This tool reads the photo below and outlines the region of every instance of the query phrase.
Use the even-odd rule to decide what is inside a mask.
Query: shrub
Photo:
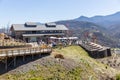
[[[65,57],[61,54],[55,54],[54,57],[55,58],[65,59],[63,58]]]

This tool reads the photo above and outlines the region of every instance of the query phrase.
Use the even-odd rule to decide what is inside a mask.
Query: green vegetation
[[[116,76],[116,80],[120,80],[120,74],[117,74]]]
[[[116,70],[114,70],[114,69],[107,66],[107,70],[106,67],[106,65],[104,65],[98,62],[90,57],[89,56],[81,47],[77,46],[68,46],[70,47],[66,47],[61,49],[57,49],[57,48],[53,50],[53,52],[51,56],[52,56],[57,53],[61,54],[63,55],[65,59],[62,60],[62,63],[57,60],[58,59],[52,58],[56,61],[55,62],[48,60],[45,65],[39,64],[34,65],[35,69],[30,69],[29,71],[21,73],[18,72],[18,73],[9,74],[9,73],[0,77],[0,79],[6,78],[4,79],[7,80],[102,80],[107,78],[108,76],[114,78],[116,74]],[[116,77],[120,78],[119,76]]]

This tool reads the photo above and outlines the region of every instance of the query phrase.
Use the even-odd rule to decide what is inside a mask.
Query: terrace
[[[30,44],[26,43],[21,40],[18,40],[11,38],[6,39],[6,37],[2,37],[2,39],[0,41],[0,62],[4,63],[5,65],[5,67],[6,71],[9,66],[8,64],[14,63],[14,67],[16,64],[16,57],[18,57],[22,56],[25,61],[25,56],[29,55],[32,56],[33,59],[33,56],[38,55],[49,53],[53,52],[52,51],[51,47],[48,46],[44,44],[41,44],[41,46],[33,46]],[[9,61],[9,57],[10,58],[14,59],[11,61]],[[4,36],[6,36],[5,33]]]

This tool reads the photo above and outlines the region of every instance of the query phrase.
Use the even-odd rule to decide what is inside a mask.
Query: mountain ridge
[[[94,33],[97,37],[98,36],[100,42],[108,46],[113,47],[120,47],[120,12],[116,12],[116,13],[104,16],[99,15],[91,17],[89,17],[83,16],[83,15],[75,19],[70,20],[66,20],[58,21],[56,23],[65,25],[72,31],[73,31],[74,36],[80,37],[83,38],[83,34],[86,32]],[[93,31],[98,31],[97,33]]]
[[[80,21],[86,21],[95,23],[107,28],[110,28],[111,25],[114,25],[119,23],[120,21],[120,17],[119,19],[120,15],[120,12],[116,12],[116,13],[104,16],[99,15],[91,17],[81,16],[73,20]]]
[[[108,30],[105,28],[97,24],[91,22],[83,21],[68,20],[64,20],[66,21],[59,21],[55,22],[58,24],[62,24],[68,27],[70,31],[69,36],[76,36],[80,38],[82,40],[86,39],[85,38],[84,34],[85,36],[85,32],[86,33],[92,34],[96,36],[98,41],[98,43],[100,43],[102,45],[112,47],[116,47],[117,46],[116,42],[117,44],[116,40],[117,42],[116,38],[115,38],[108,33],[110,33],[109,30]],[[90,38],[88,39],[92,41],[92,38]]]

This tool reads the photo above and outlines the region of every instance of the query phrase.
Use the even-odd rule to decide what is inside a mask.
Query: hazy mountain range
[[[111,28],[109,27],[116,24],[119,24],[120,20],[120,12],[117,12],[117,13],[105,16],[95,16],[88,18],[90,17],[81,16],[78,18],[73,20],[80,21],[86,21],[95,23],[107,28]]]
[[[95,16],[91,17],[81,16],[78,18],[71,20],[57,21],[56,23],[60,24],[64,24],[65,25],[70,29],[73,34],[73,36],[77,36],[81,38],[83,38],[83,37],[86,31],[87,32],[92,33],[97,36],[97,38],[99,42],[100,43],[104,45],[110,46],[113,47],[120,47],[120,12],[117,12],[117,13],[105,16]]]

